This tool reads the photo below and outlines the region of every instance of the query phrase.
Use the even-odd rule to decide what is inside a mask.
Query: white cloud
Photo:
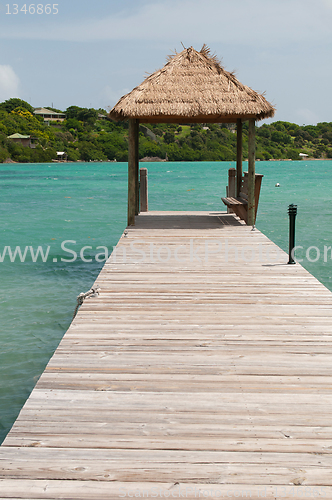
[[[18,91],[20,82],[17,76],[11,66],[7,65],[0,65],[0,102],[1,102],[10,98],[18,96]]]
[[[136,40],[171,41],[178,44],[183,41],[185,46],[193,43],[212,42],[258,44],[265,46],[277,44],[282,46],[294,41],[325,40],[331,37],[332,12],[329,8],[332,0],[271,0],[205,0],[203,8],[201,0],[162,0],[148,3],[130,13],[126,11],[112,15],[107,15],[102,19],[88,19],[76,22],[68,21],[66,25],[59,22],[35,30],[28,26],[21,26],[15,31],[12,26],[2,28],[0,38],[42,39],[72,41],[115,40]]]

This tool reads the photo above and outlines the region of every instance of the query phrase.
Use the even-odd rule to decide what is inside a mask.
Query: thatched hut
[[[169,58],[167,64],[161,69],[146,78],[143,83],[135,88],[128,94],[122,97],[109,113],[110,118],[117,120],[124,120],[129,119],[129,150],[128,207],[128,225],[133,225],[135,221],[135,216],[138,212],[138,128],[139,122],[144,123],[237,123],[237,135],[238,139],[237,154],[237,174],[239,191],[242,174],[242,121],[249,121],[249,163],[248,224],[253,224],[255,211],[254,188],[255,166],[255,121],[274,116],[275,108],[260,94],[239,82],[232,73],[226,71],[215,56],[211,55],[210,50],[204,45],[199,53],[191,47]]]

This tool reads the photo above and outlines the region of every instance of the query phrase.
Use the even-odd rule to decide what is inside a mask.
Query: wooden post
[[[136,201],[135,214],[138,215],[139,213],[139,120],[135,120],[135,181]]]
[[[248,147],[248,213],[247,224],[253,226],[255,225],[255,119],[251,118],[249,121]]]
[[[231,167],[228,171],[228,176],[227,197],[236,197],[236,169]],[[227,207],[227,213],[234,213],[234,212],[231,208]]]
[[[128,150],[128,213],[127,222],[128,226],[135,225],[136,201],[136,149],[136,120],[130,119],[129,122]]]
[[[230,168],[228,172],[228,196],[231,197],[236,197],[236,169],[234,168]]]
[[[147,212],[148,210],[148,189],[147,168],[140,168],[140,211],[143,212]]]
[[[238,119],[237,122],[237,164],[236,162],[237,168],[236,166],[237,172],[237,181],[236,196],[239,197],[241,189],[242,173],[242,164],[243,154],[242,150],[243,148],[242,143],[243,145],[242,136],[242,119]]]

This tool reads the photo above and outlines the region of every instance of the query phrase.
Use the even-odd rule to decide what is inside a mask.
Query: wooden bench
[[[247,223],[248,207],[248,173],[244,171],[244,174],[242,178],[240,194],[238,197],[232,196],[222,197],[221,199],[225,205],[233,211],[239,218],[243,220]],[[261,184],[263,176],[262,174],[255,174],[255,220],[256,220]],[[229,179],[234,176],[234,172],[229,172]],[[229,169],[233,171],[236,169]],[[229,192],[228,194],[233,194]],[[229,184],[230,187],[230,181]]]

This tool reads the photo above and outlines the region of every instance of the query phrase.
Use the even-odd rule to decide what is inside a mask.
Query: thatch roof
[[[250,118],[260,119],[272,117],[275,111],[274,107],[260,94],[239,82],[233,74],[224,70],[217,58],[211,55],[210,50],[205,45],[199,53],[191,47],[169,58],[167,64],[161,69],[146,78],[143,83],[121,98],[109,114],[110,118],[117,120],[130,119],[138,119],[142,122],[171,122],[176,123],[197,122],[201,123],[212,122],[234,122],[239,118],[246,120]]]

